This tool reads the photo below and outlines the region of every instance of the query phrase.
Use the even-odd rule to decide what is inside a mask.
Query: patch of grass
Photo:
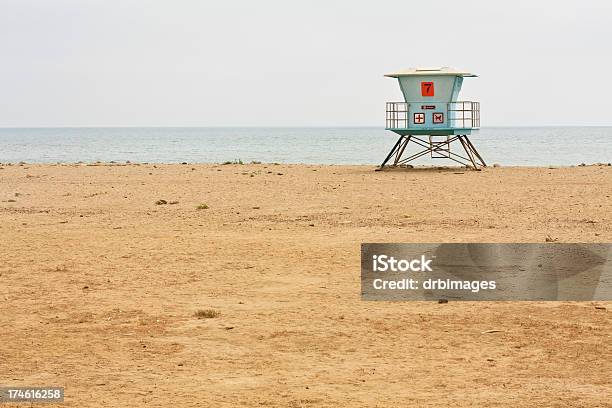
[[[207,319],[219,317],[221,313],[219,311],[212,309],[199,309],[201,310],[197,310],[194,314],[194,317],[196,317],[200,319],[206,318]]]
[[[242,165],[244,164],[242,160],[240,159],[236,159],[238,160],[230,161],[226,161],[220,164],[224,165],[228,165],[235,164]]]
[[[209,207],[206,203],[202,203],[200,204],[195,208],[198,210],[202,210],[209,209]]]

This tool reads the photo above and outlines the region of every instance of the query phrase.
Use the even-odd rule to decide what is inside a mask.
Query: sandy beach
[[[612,302],[363,302],[360,297],[360,243],[365,242],[596,242],[612,242],[612,166],[555,168],[487,168],[479,172],[462,169],[420,169],[374,172],[372,166],[134,164],[2,165],[0,174],[0,385],[64,385],[67,407],[126,406],[275,406],[298,407],[351,406],[504,406],[609,407],[612,391]]]

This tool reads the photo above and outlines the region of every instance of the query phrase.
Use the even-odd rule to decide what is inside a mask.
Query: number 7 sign
[[[421,82],[421,90],[422,96],[434,97],[434,83],[432,82]]]

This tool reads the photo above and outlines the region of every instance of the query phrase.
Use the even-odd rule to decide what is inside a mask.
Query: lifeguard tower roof
[[[422,76],[426,75],[441,76],[449,76],[472,77],[477,77],[477,75],[466,71],[458,70],[453,68],[447,67],[418,67],[416,68],[410,68],[400,71],[393,73],[385,74],[386,78],[387,77],[397,78],[405,76]]]

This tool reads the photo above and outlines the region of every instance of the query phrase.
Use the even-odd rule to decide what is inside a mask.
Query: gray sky
[[[612,69],[612,1],[517,0],[490,1],[310,1],[102,0],[0,0],[0,127],[37,126],[384,126],[384,101],[402,100],[396,80],[382,77],[387,72],[412,66],[451,66],[476,72],[480,78],[466,78],[461,99],[482,101],[482,126],[515,125],[611,125]]]

